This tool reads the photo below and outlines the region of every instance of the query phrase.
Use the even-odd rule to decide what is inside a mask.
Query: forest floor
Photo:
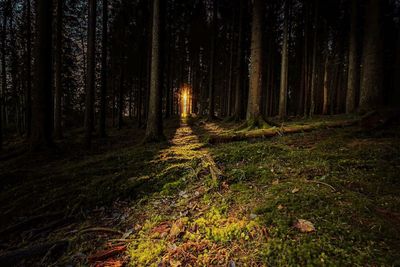
[[[166,134],[169,141],[161,144],[142,144],[143,131],[131,128],[110,133],[109,139],[98,139],[91,152],[85,152],[77,141],[72,145],[76,132],[57,145],[63,149],[47,154],[22,154],[3,159],[0,163],[0,241],[0,266],[22,259],[21,266],[78,266],[82,265],[105,266],[377,266],[400,266],[400,125],[396,124],[372,131],[356,126],[340,128],[321,128],[315,131],[212,145],[208,144],[209,136],[232,134],[237,125],[226,122],[213,123],[194,119],[170,120],[166,126]],[[322,122],[349,119],[338,116],[288,122],[289,126],[308,125]]]

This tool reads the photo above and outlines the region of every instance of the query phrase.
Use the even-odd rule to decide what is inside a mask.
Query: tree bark
[[[359,67],[357,63],[357,25],[358,11],[357,0],[351,0],[351,15],[349,43],[349,70],[347,83],[346,102],[346,112],[347,114],[355,112],[356,106],[356,101],[355,99],[358,85],[359,77]]]
[[[99,131],[100,137],[106,137],[106,107],[107,85],[107,79],[108,81],[107,73],[108,69],[107,68],[108,46],[108,0],[103,0],[102,5],[103,18],[102,27],[102,35],[101,68],[101,81],[100,98],[100,102]]]
[[[285,8],[284,22],[283,43],[282,48],[281,71],[280,91],[279,106],[279,118],[284,119],[287,115],[287,104],[288,82],[288,64],[289,60],[288,55],[288,42],[289,37],[288,28],[289,24],[288,20],[289,12],[289,4],[288,0],[286,0],[284,4],[285,5],[284,10]]]
[[[248,103],[246,119],[248,121],[256,121],[260,118],[261,114],[261,78],[262,40],[262,7],[264,2],[261,0],[254,0],[253,9],[252,29],[251,46],[251,54],[250,77]]]
[[[309,115],[311,118],[314,114],[315,110],[315,106],[316,90],[318,74],[316,73],[318,72],[317,67],[317,62],[318,36],[318,26],[319,6],[319,1],[315,0],[314,5],[315,5],[314,18],[314,28],[313,47],[313,51],[312,72],[311,84],[310,101],[310,108]]]
[[[161,27],[162,29],[161,17],[162,13],[161,8],[162,4],[160,2],[161,0],[153,0],[152,29],[151,63],[150,84],[150,90],[147,123],[145,141],[150,142],[160,141],[165,139],[163,132],[161,103],[162,97],[162,79],[161,58],[162,32]]]
[[[37,37],[35,43],[35,51],[36,55],[35,60],[35,82],[32,94],[32,122],[31,149],[36,150],[42,148],[49,148],[52,144],[52,78],[52,61],[51,57],[52,45],[52,2],[45,0],[37,0]]]
[[[63,26],[62,28],[63,12],[63,0],[57,0],[57,17],[56,21],[57,25],[56,36],[56,46],[55,81],[55,110],[54,117],[55,115],[54,122],[54,134],[55,138],[62,138],[62,32]]]
[[[325,61],[324,70],[323,95],[323,115],[327,115],[328,114],[329,102],[329,84],[328,75],[329,57],[327,53],[325,57]],[[328,51],[325,52],[328,53]]]
[[[381,10],[381,0],[366,0],[366,5],[365,32],[363,46],[363,57],[362,62],[363,68],[361,81],[360,102],[359,104],[361,112],[365,112],[379,107],[382,103],[382,60],[382,49]]]
[[[85,144],[88,149],[91,145],[92,133],[94,129],[94,108],[95,86],[95,52],[96,30],[96,0],[89,0],[88,17],[87,57],[87,75],[86,94],[85,105],[86,103],[85,116]]]
[[[216,42],[218,32],[217,31],[217,14],[218,14],[217,10],[218,6],[217,5],[217,1],[215,0],[213,6],[213,15],[211,29],[211,44],[210,51],[209,72],[209,92],[208,96],[209,100],[209,105],[208,106],[209,110],[208,116],[209,120],[213,120],[215,116],[215,68],[216,62],[215,58]]]
[[[32,104],[31,100],[32,86],[31,66],[32,54],[31,56],[32,51],[32,47],[31,18],[31,0],[26,0],[26,9],[27,15],[26,13],[27,25],[27,41],[26,39],[27,44],[26,75],[26,85],[27,83],[26,92],[26,100],[25,104],[26,112],[25,118],[27,139],[28,138],[29,138],[31,134],[31,130],[32,108]],[[1,107],[0,109],[0,114],[1,112]],[[0,117],[1,119],[1,114]]]
[[[244,56],[243,50],[244,36],[244,12],[246,5],[245,0],[240,0],[239,26],[238,41],[237,50],[236,63],[235,70],[236,68],[235,96],[234,119],[237,121],[241,119],[242,115],[242,94],[244,71],[244,66],[243,68],[244,62],[243,58]]]

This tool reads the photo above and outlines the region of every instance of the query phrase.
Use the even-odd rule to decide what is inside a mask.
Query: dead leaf
[[[284,206],[280,204],[280,206],[279,204],[277,208],[279,209],[277,210],[281,210],[285,207]]]
[[[307,233],[315,231],[315,227],[314,226],[310,221],[302,219],[299,219],[295,222],[294,227],[297,228],[300,232],[305,233]]]
[[[99,262],[94,265],[96,267],[120,267],[124,266],[125,262],[124,262],[120,260],[110,260],[103,262]]]
[[[279,183],[279,179],[275,179],[272,183],[274,185],[278,185]]]
[[[178,267],[182,266],[182,263],[180,261],[171,259],[170,261],[169,259],[169,263],[171,267]]]
[[[294,188],[291,192],[294,194],[300,191],[300,189],[298,188]]]
[[[171,227],[170,231],[169,236],[171,239],[175,239],[175,238],[179,237],[180,234],[184,232],[186,227],[185,226],[185,222],[181,219],[177,219],[179,220],[175,221]]]
[[[164,222],[153,228],[151,232],[152,232],[152,237],[158,237],[162,238],[165,237],[168,233],[171,227],[171,223],[169,222]]]

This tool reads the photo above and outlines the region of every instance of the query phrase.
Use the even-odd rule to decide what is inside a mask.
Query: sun
[[[181,90],[180,98],[181,106],[181,114],[184,118],[185,117],[190,113],[190,87],[186,85],[184,85]]]

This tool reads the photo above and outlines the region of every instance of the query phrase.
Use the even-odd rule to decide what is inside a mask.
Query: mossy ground
[[[395,266],[400,264],[400,179],[400,128],[396,126],[370,133],[356,127],[341,129],[320,130],[309,133],[282,136],[267,140],[237,142],[212,146],[206,145],[207,135],[231,132],[237,125],[230,123],[216,123],[193,121],[189,118],[182,126],[172,124],[167,128],[169,143],[142,145],[139,137],[129,143],[120,143],[135,132],[115,133],[115,144],[100,144],[98,150],[89,155],[83,152],[77,155],[62,155],[54,159],[30,159],[24,167],[18,168],[26,158],[9,160],[1,164],[3,184],[0,200],[1,212],[10,216],[1,220],[3,228],[39,212],[59,211],[74,218],[74,222],[63,225],[46,235],[31,239],[25,233],[13,233],[8,239],[8,246],[19,246],[50,239],[71,239],[70,248],[56,264],[88,265],[88,256],[98,251],[119,245],[127,246],[126,252],[112,257],[132,266],[186,266],[225,266],[233,263],[237,266]],[[125,232],[123,236],[96,232],[80,234],[80,229],[97,226],[108,227]],[[211,177],[208,164],[203,160],[206,155],[211,156],[224,174],[217,182]],[[299,219],[309,220],[315,227],[315,232],[301,233],[293,224]],[[30,177],[30,181],[13,181],[13,177]],[[288,124],[308,124],[309,120],[296,120]],[[315,118],[311,122],[324,122],[328,118]]]

